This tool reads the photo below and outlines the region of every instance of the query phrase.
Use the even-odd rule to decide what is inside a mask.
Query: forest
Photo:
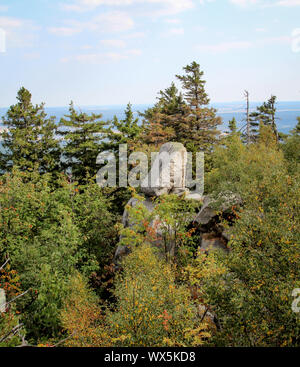
[[[28,346],[51,347],[290,347],[300,347],[300,116],[289,135],[277,130],[276,107],[277,98],[273,96],[246,116],[247,127],[238,130],[234,117],[229,123],[226,133],[220,131],[222,121],[210,104],[203,72],[196,61],[182,68],[182,75],[176,75],[170,87],[159,91],[156,103],[137,117],[128,103],[124,119],[103,120],[101,115],[83,112],[71,101],[68,114],[57,123],[55,116],[47,116],[44,103],[33,105],[30,91],[23,87],[17,93],[17,100],[2,118],[0,166],[0,347]],[[205,154],[205,195],[216,203],[213,227],[226,231],[226,249],[204,250],[200,247],[207,225],[191,219],[203,208],[204,202],[187,199],[185,195],[167,194],[153,198],[154,211],[144,206],[145,198],[140,188],[100,187],[96,181],[98,154],[108,150],[118,155],[119,144],[127,144],[129,152],[144,152],[149,156],[167,142],[182,143],[188,152]],[[236,195],[241,199],[222,210],[217,202],[226,192]],[[128,228],[122,224],[122,218],[125,208],[132,223]],[[115,261],[116,248],[126,248],[126,255]],[[159,218],[160,236],[152,225],[154,217]],[[152,246],[155,241],[163,241],[164,247]],[[136,201],[134,206],[126,205],[132,198]],[[174,253],[168,251],[172,242]]]

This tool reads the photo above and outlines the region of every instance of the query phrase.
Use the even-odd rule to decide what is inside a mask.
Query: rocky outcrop
[[[194,217],[194,225],[197,229],[201,239],[199,249],[204,251],[219,250],[229,251],[227,244],[230,240],[229,230],[224,228],[221,222],[222,219],[229,219],[232,215],[232,207],[242,206],[242,200],[240,196],[233,193],[228,193],[228,192],[219,195],[216,199],[209,196],[204,197],[202,208],[198,214]]]
[[[0,314],[2,311],[2,313],[6,311],[6,295],[4,289],[0,289]]]
[[[188,191],[186,188],[186,176],[187,152],[182,143],[166,143],[161,148],[154,162],[148,175],[142,183],[141,191],[148,197],[158,197],[165,194],[171,194],[171,193],[180,195]]]
[[[232,193],[225,193],[219,195],[217,199],[214,199],[209,196],[204,197],[203,205],[199,213],[195,217],[194,221],[201,225],[207,225],[216,217],[221,213],[223,213],[229,210],[234,206],[239,206],[242,204],[242,200],[240,196]]]
[[[227,245],[230,239],[230,236],[221,223],[221,219],[226,213],[230,213],[233,206],[238,206],[242,204],[241,198],[236,194],[229,192],[221,194],[216,198],[208,196],[203,197],[196,193],[192,193],[185,187],[186,181],[187,151],[181,143],[167,143],[162,146],[154,162],[148,175],[145,179],[142,184],[141,190],[145,197],[143,204],[149,212],[153,212],[155,205],[155,198],[167,194],[175,194],[179,196],[184,195],[187,200],[192,200],[201,201],[203,204],[200,211],[191,220],[191,227],[197,228],[198,239],[200,237],[199,249],[204,251],[219,250],[229,251]],[[127,207],[134,207],[138,204],[138,199],[132,198],[128,203],[123,214],[122,223],[125,229],[134,226],[130,219]],[[157,240],[153,242],[153,245],[159,247],[162,245],[161,241],[162,235],[159,224],[159,218],[154,218],[150,224],[151,227],[155,229]],[[130,252],[130,249],[125,246],[119,246],[116,251],[114,259],[114,263],[118,263],[122,257]],[[171,242],[168,251],[172,257],[175,253],[175,249]]]

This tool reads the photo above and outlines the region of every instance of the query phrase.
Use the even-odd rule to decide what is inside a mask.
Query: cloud
[[[291,40],[291,37],[283,36],[281,37],[274,37],[264,38],[253,42],[247,41],[243,41],[223,42],[218,44],[212,45],[200,45],[196,46],[196,50],[203,52],[216,54],[221,53],[225,53],[230,51],[239,50],[246,50],[251,48],[260,47],[277,44],[290,44]]]
[[[126,46],[126,42],[122,40],[114,39],[110,40],[101,40],[100,42],[103,46],[119,48],[125,48]]]
[[[177,27],[175,28],[171,28],[167,31],[166,35],[169,36],[173,36],[184,35],[184,28],[182,27]]]
[[[6,12],[7,11],[9,7],[5,5],[0,5],[0,12]]]
[[[61,59],[61,62],[66,63],[74,60],[81,63],[88,64],[100,64],[108,62],[117,62],[128,59],[131,57],[133,57],[141,55],[141,50],[135,49],[128,49],[130,50],[125,50],[122,52],[116,52],[96,53],[82,54],[76,55],[72,57],[68,57]]]
[[[81,28],[71,27],[50,27],[52,28],[48,28],[49,33],[51,33],[60,36],[72,36],[80,32],[81,32]]]
[[[255,31],[258,32],[263,32],[261,33],[266,32],[266,28],[260,27],[261,28],[256,28]]]
[[[36,40],[38,36],[37,31],[40,27],[35,26],[33,22],[29,20],[25,19],[18,18],[5,16],[0,16],[0,28],[5,31],[6,37],[6,44],[8,49],[18,47],[18,48],[31,47]]]
[[[181,23],[181,20],[176,18],[173,18],[169,19],[165,19],[165,22],[169,24],[177,24]]]
[[[62,10],[69,11],[82,12],[89,11],[93,10],[100,6],[121,7],[126,7],[140,4],[144,6],[146,5],[158,7],[155,10],[151,9],[151,14],[159,16],[166,16],[180,13],[186,10],[193,8],[195,4],[194,0],[74,0],[68,4],[64,3],[59,4]],[[206,0],[211,1],[213,0]]]
[[[247,7],[253,5],[259,5],[265,8],[266,7],[278,7],[276,6],[283,7],[289,7],[300,6],[300,0],[276,0],[278,1],[270,0],[229,0],[232,4],[237,5],[243,7]]]
[[[256,5],[262,2],[260,1],[262,0],[229,0],[232,4],[237,5],[242,7],[246,7],[252,5]]]
[[[212,45],[200,45],[196,46],[197,50],[204,52],[213,53],[225,53],[229,51],[235,50],[246,49],[250,48],[252,45],[252,43],[247,41],[236,41],[234,42],[223,42],[218,44]]]
[[[300,0],[282,0],[275,3],[279,6],[290,7],[296,6],[300,6]]]
[[[60,36],[72,36],[81,32],[86,31],[102,33],[117,33],[126,31],[131,30],[134,26],[134,22],[132,18],[125,12],[117,11],[110,11],[112,12],[101,13],[93,17],[88,21],[84,22],[72,20],[66,20],[62,26],[58,27],[54,27],[48,28],[48,32]]]
[[[104,32],[121,32],[131,30],[134,26],[134,22],[132,18],[125,12],[117,11],[110,11],[112,12],[102,13],[92,18],[90,22],[86,24],[86,27],[92,30]]]

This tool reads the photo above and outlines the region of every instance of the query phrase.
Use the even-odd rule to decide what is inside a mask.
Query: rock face
[[[227,230],[220,224],[220,215],[225,216],[227,214],[231,214],[231,210],[233,206],[238,206],[242,205],[242,200],[240,196],[232,193],[222,193],[216,200],[208,196],[204,197],[203,205],[199,213],[195,216],[194,221],[195,226],[198,227],[201,237],[200,245],[199,249],[205,251],[217,250],[221,249],[227,252],[228,250],[227,244],[230,240],[230,236]]]
[[[6,311],[6,295],[4,289],[0,289],[0,312],[2,312],[2,313]]]
[[[186,182],[187,151],[181,143],[166,143],[161,147],[160,151],[155,160],[148,175],[142,183],[141,191],[147,196],[153,197],[158,197],[165,194],[182,194],[187,191],[185,186]]]
[[[225,194],[220,194],[218,199],[213,199],[208,196],[204,197],[203,205],[200,211],[196,216],[194,221],[202,225],[207,225],[212,219],[218,215],[218,212],[225,212],[234,206],[241,205],[242,201],[241,197],[232,193],[227,193]]]

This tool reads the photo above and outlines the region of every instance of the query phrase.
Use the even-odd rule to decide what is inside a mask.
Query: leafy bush
[[[117,299],[116,310],[107,314],[107,322],[111,325],[113,337],[112,341],[115,346],[193,346],[202,345],[210,335],[207,330],[208,326],[199,319],[196,306],[192,301],[189,289],[183,285],[176,284],[175,275],[171,265],[160,259],[151,245],[143,244],[134,249],[123,261],[123,273],[118,276],[115,285],[115,295]]]

